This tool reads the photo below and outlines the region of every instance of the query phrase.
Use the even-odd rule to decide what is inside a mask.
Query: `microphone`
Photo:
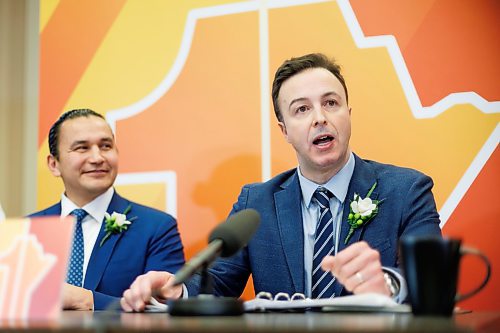
[[[235,254],[248,243],[260,224],[260,215],[255,209],[245,209],[230,216],[227,221],[220,224],[213,230],[208,239],[209,243],[207,247],[186,263],[174,276],[174,285],[178,285],[183,283],[196,273],[201,268],[205,267],[219,256],[228,257]]]

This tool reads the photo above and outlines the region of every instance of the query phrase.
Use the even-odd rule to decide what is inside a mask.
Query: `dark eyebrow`
[[[341,96],[337,93],[333,91],[330,91],[325,93],[320,97],[323,98],[324,98],[328,96],[333,95],[336,97],[341,99]],[[306,101],[308,100],[308,98],[302,97],[295,99],[290,102],[289,104],[289,108],[295,103],[297,102]]]
[[[88,141],[84,140],[79,140],[74,142],[70,145],[70,149],[72,149],[77,146],[83,144],[88,144]]]
[[[332,95],[340,99],[342,98],[339,94],[333,91],[329,92],[328,92],[322,95],[321,97],[324,98],[328,96]]]
[[[107,137],[103,138],[99,141],[102,142],[109,142],[113,143],[114,141],[112,137]]]
[[[304,97],[300,97],[302,98],[298,98],[293,100],[289,103],[289,109],[294,103],[303,101],[307,101],[308,99]]]
[[[83,144],[88,144],[90,143],[86,140],[77,140],[70,145],[70,149],[74,149],[77,146]],[[114,141],[112,137],[105,137],[101,139],[100,139],[99,143],[113,143]]]

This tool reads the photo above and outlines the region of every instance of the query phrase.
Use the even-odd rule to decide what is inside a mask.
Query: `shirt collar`
[[[354,172],[355,162],[354,154],[351,152],[347,163],[329,180],[324,184],[317,184],[303,176],[300,170],[300,166],[297,168],[300,185],[304,202],[308,208],[311,202],[314,193],[318,187],[323,187],[328,189],[342,203],[345,201],[350,181]]]
[[[64,217],[68,216],[74,209],[82,208],[94,219],[99,222],[103,221],[104,217],[104,213],[106,212],[109,205],[112,199],[114,192],[114,188],[110,187],[107,191],[97,197],[92,201],[82,207],[79,207],[75,204],[63,193],[61,197],[61,216]]]

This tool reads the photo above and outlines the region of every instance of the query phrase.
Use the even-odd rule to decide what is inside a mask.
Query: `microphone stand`
[[[213,287],[212,278],[208,273],[208,265],[209,264],[205,263],[202,268],[200,273],[201,273],[200,289],[199,294],[202,295],[212,296],[213,291]]]
[[[239,299],[228,297],[217,297],[213,295],[213,288],[212,279],[208,272],[208,264],[204,264],[201,269],[200,293],[198,296],[190,298],[174,300],[169,302],[170,315],[175,316],[235,316],[242,315],[244,312],[243,302]]]

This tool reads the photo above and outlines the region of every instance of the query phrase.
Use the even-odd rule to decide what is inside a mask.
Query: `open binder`
[[[259,293],[255,299],[245,302],[244,307],[246,312],[292,311],[318,310],[325,311],[336,311],[341,312],[345,311],[360,312],[396,312],[400,313],[411,312],[410,306],[396,303],[392,298],[380,294],[370,293],[365,294],[336,297],[329,299],[312,299],[306,298],[301,294],[296,294],[289,296],[283,293],[277,294],[274,298],[270,298],[268,293]]]

